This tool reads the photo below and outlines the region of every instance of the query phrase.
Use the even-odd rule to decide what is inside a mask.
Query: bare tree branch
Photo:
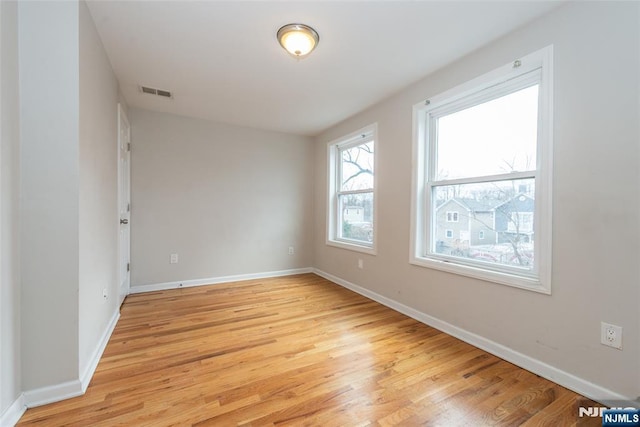
[[[360,163],[360,155],[362,151],[363,151],[369,154],[374,154],[371,148],[366,144],[355,147],[357,148],[355,158],[353,158],[351,149],[343,151],[343,162],[354,166],[358,171],[347,178],[343,182],[343,186],[358,176],[364,174],[368,174],[373,176],[373,172],[372,168],[363,167]]]

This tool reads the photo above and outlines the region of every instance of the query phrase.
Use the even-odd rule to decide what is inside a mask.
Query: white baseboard
[[[130,291],[131,294],[190,287],[216,284],[239,281],[276,277],[310,273],[314,272],[314,268],[304,268],[284,270],[257,273],[236,275],[190,280],[178,281],[143,285],[131,286]]]
[[[116,310],[107,327],[104,331],[90,359],[89,363],[80,377],[82,392],[84,394],[91,380],[104,351],[120,317],[120,311]]]
[[[50,403],[56,402],[74,397],[80,396],[84,393],[82,389],[82,385],[80,379],[69,381],[24,392],[25,403],[28,408],[36,407]]]
[[[85,393],[101,357],[120,316],[119,311],[116,311],[112,317],[107,327],[103,333],[95,349],[87,366],[79,379],[66,382],[24,392],[24,402],[27,408],[35,407],[83,395]]]
[[[314,269],[314,273],[344,287],[430,326],[501,358],[591,399],[606,405],[620,406],[624,404],[630,407],[638,407],[638,402],[630,398],[595,384],[521,353],[488,339],[431,316],[377,293],[318,269]]]
[[[27,408],[25,401],[24,395],[20,394],[16,400],[4,411],[0,417],[0,426],[5,427],[11,427],[15,426],[25,412]]]

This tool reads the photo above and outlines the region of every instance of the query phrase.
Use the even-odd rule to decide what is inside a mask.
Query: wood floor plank
[[[483,351],[312,274],[265,279],[131,295],[124,302],[120,318],[85,396],[27,410],[18,426],[319,426],[465,426],[500,425],[504,426],[575,425],[577,421],[577,404],[585,398]]]

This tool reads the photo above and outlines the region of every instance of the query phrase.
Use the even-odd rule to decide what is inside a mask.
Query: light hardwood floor
[[[131,295],[125,300],[119,320],[85,396],[27,410],[19,425],[68,426],[241,426],[301,425],[344,426],[398,425],[469,426],[495,425],[566,426],[577,424],[577,404],[584,398],[560,386],[312,274]],[[583,419],[579,425],[590,425]]]

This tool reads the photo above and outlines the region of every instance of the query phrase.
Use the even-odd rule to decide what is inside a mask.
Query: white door
[[[125,113],[120,104],[118,104],[118,195],[119,217],[119,255],[118,259],[119,269],[119,304],[122,304],[130,289],[130,211],[131,213],[130,197],[130,125]]]

